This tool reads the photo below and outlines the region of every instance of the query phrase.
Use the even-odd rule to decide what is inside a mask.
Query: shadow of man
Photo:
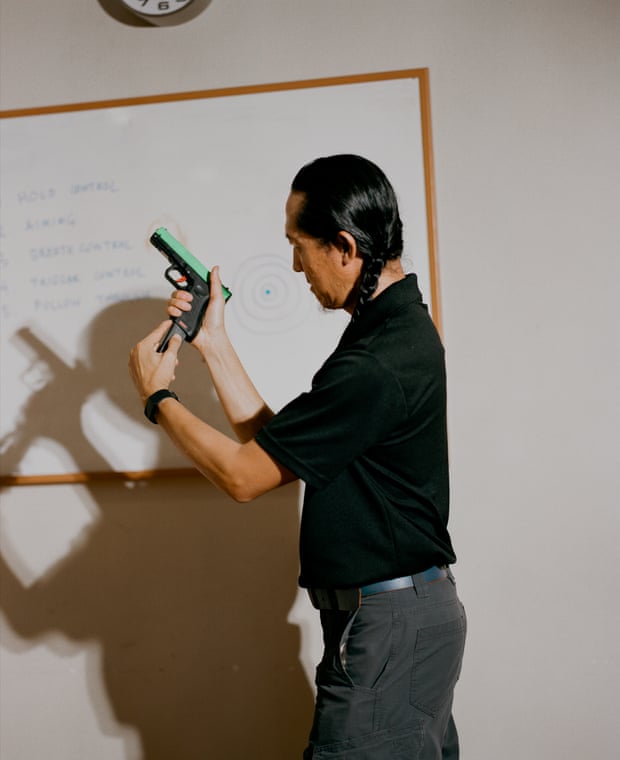
[[[299,660],[300,630],[286,621],[297,591],[298,486],[294,483],[245,506],[236,504],[196,474],[139,481],[92,480],[82,487],[85,500],[96,506],[96,519],[65,556],[27,588],[13,570],[17,556],[0,557],[3,572],[1,607],[12,629],[22,638],[38,644],[55,631],[78,643],[95,639],[101,647],[101,670],[89,667],[89,692],[103,732],[119,735],[119,724],[132,725],[140,733],[143,760],[185,760],[301,757],[312,715],[313,695]],[[9,459],[21,457],[35,438],[52,438],[71,454],[79,469],[104,459],[85,435],[79,418],[89,398],[102,391],[131,423],[148,426],[128,378],[127,359],[130,346],[162,319],[163,303],[155,298],[117,304],[102,311],[85,332],[80,361],[73,369],[48,357],[49,381],[29,399],[15,443],[7,452]],[[194,411],[222,428],[225,424],[197,352],[185,347],[176,387],[182,399],[199,389],[203,407]],[[50,485],[40,495],[49,499]]]

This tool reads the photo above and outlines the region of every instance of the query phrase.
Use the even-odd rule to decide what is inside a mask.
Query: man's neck
[[[404,279],[406,275],[403,270],[401,260],[399,259],[395,259],[387,262],[382,271],[379,277],[378,284],[376,289],[372,296],[372,299],[376,297],[391,285],[400,280]]]

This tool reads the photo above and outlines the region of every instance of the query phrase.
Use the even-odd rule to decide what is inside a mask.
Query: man
[[[341,155],[318,159],[302,168],[293,181],[286,207],[286,235],[293,248],[293,270],[304,274],[314,295],[324,308],[344,310],[353,316],[336,349],[313,378],[312,387],[275,414],[267,407],[244,370],[226,334],[218,269],[212,270],[212,296],[201,331],[191,344],[202,354],[223,407],[239,441],[234,441],[194,416],[167,390],[174,377],[180,338],[174,338],[165,354],[155,351],[170,323],[163,323],[134,348],[129,367],[139,393],[164,430],[207,478],[237,501],[246,502],[298,477],[306,483],[300,537],[301,582],[320,611],[326,649],[317,671],[317,704],[305,760],[378,760],[458,758],[458,740],[451,714],[453,690],[461,670],[466,621],[449,565],[456,561],[448,532],[448,473],[444,355],[442,345],[418,290],[415,275],[405,275],[401,265],[402,229],[395,192],[378,166],[359,156]],[[170,300],[169,315],[178,316],[189,309],[190,294],[178,291]]]

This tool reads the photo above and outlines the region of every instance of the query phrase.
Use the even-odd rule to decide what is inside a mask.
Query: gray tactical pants
[[[304,760],[457,760],[459,756],[458,738],[452,715],[453,690],[460,674],[466,631],[466,619],[464,609],[458,598],[453,574],[449,572],[447,578],[429,583],[414,575],[414,588],[386,592],[363,598],[361,607],[354,611],[321,610],[324,644],[324,655],[316,673],[317,699],[314,720]]]

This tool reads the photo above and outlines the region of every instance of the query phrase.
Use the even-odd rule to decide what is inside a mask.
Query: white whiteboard
[[[108,471],[135,472],[187,466],[185,460],[144,417],[127,372],[128,349],[165,317],[165,301],[171,289],[162,276],[168,262],[147,242],[153,229],[164,225],[209,267],[219,263],[223,280],[234,294],[226,309],[229,334],[262,395],[275,410],[309,386],[312,375],[334,346],[346,323],[346,315],[321,312],[302,277],[291,271],[291,253],[284,236],[284,205],[294,173],[317,156],[343,152],[362,154],[382,167],[396,188],[404,224],[406,268],[416,270],[425,300],[430,304],[435,264],[432,249],[429,145],[424,142],[422,86],[425,70],[364,77],[270,86],[220,94],[216,92],[80,107],[30,115],[3,114],[1,129],[0,286],[0,434],[3,475],[34,476]],[[175,388],[186,405],[226,429],[205,372],[190,346],[183,347]]]

